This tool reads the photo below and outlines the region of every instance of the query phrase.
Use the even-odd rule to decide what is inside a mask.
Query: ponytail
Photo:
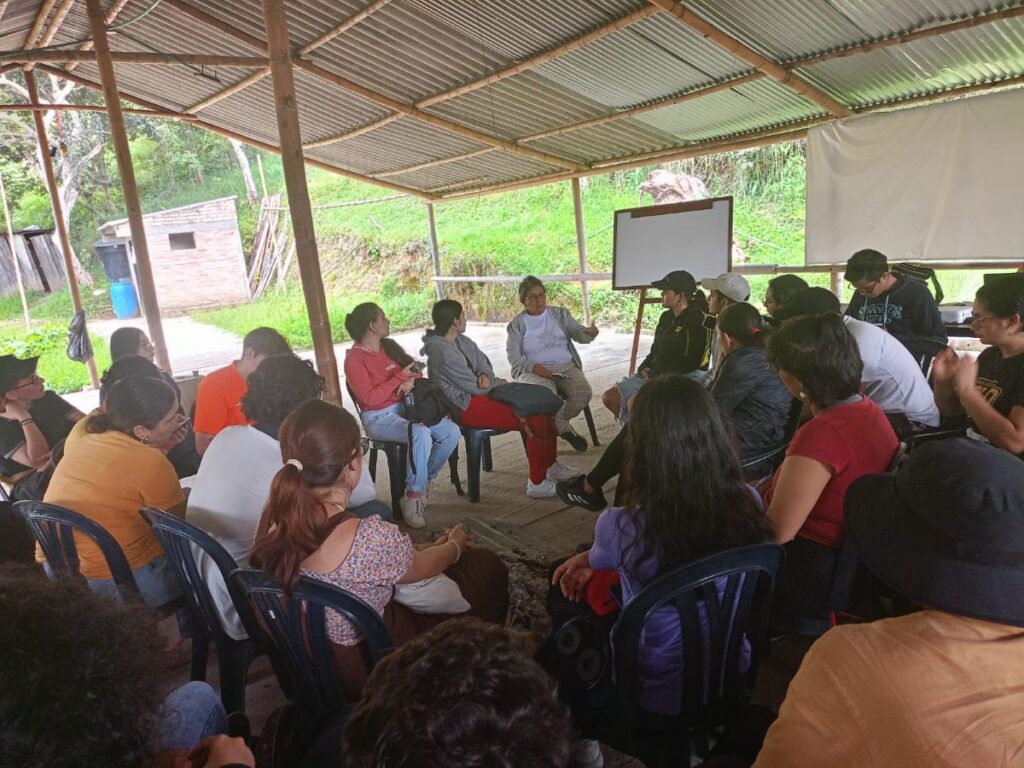
[[[403,368],[415,360],[395,341],[389,337],[380,340],[380,345],[385,354],[399,366]]]
[[[454,300],[446,299],[436,302],[433,307],[431,314],[434,328],[426,330],[426,335],[441,336],[446,335],[454,323],[463,313],[463,308],[461,304]]]
[[[719,313],[717,320],[717,326],[718,330],[734,339],[743,346],[755,345],[765,347],[765,337],[763,319],[759,312],[750,303],[742,302],[728,305]]]

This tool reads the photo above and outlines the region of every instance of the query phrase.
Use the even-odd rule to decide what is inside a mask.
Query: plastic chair
[[[211,637],[217,650],[221,699],[228,712],[244,712],[246,673],[253,659],[261,653],[257,640],[259,633],[247,603],[236,603],[235,607],[249,637],[244,640],[235,640],[224,631],[218,610],[195,558],[197,547],[207,554],[217,567],[227,586],[229,576],[239,566],[219,542],[192,524],[161,510],[146,507],[139,512],[151,527],[175,570],[185,598],[195,618],[191,675],[191,680],[206,680],[208,645]]]
[[[674,766],[690,764],[691,741],[697,744],[697,753],[706,758],[708,732],[738,719],[756,680],[760,650],[764,647],[769,604],[775,580],[784,559],[784,550],[779,545],[768,543],[726,551],[686,565],[654,580],[625,606],[612,631],[616,707],[615,726],[608,743],[652,766]],[[678,611],[683,637],[680,715],[659,715],[643,711],[638,704],[638,663],[643,628],[660,607]],[[740,670],[743,638],[748,640],[751,652],[750,665],[745,673]],[[726,583],[720,593],[716,582],[724,579]],[[708,632],[701,631],[706,621]]]
[[[766,463],[765,471],[762,476],[773,473],[778,467],[788,446],[799,426],[804,404],[801,400],[793,398],[789,411],[783,440],[771,448],[753,455],[743,457],[741,465],[745,470]]]
[[[600,445],[592,412],[589,403],[583,410],[583,414],[588,428],[593,446],[597,447]]]
[[[86,536],[98,546],[102,553],[123,601],[142,600],[131,568],[117,541],[102,526],[78,513],[58,506],[36,501],[22,501],[14,504],[14,509],[26,520],[46,559],[52,578],[76,578],[84,580],[80,573],[80,564],[74,539],[74,530]]]
[[[482,467],[483,471],[490,472],[494,469],[490,441],[492,437],[506,434],[509,430],[471,427],[462,427],[461,431],[465,440],[466,449],[468,484],[468,494],[470,503],[478,503],[480,499],[480,472]],[[527,436],[520,432],[524,447],[527,443]],[[457,450],[453,455],[457,461]]]
[[[344,590],[307,577],[301,577],[289,597],[263,570],[237,569],[229,576],[229,585],[235,602],[247,604],[255,615],[263,645],[282,663],[283,669],[275,664],[275,671],[288,677],[278,682],[295,707],[294,730],[288,757],[282,764],[295,766],[326,718],[352,702],[346,700],[328,638],[325,613],[327,609],[335,610],[353,623],[365,640],[372,667],[393,650],[393,643],[388,630],[379,614],[363,600]]]

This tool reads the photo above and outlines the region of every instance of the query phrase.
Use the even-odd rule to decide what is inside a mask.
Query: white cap
[[[750,286],[745,277],[736,273],[724,273],[716,277],[703,278],[700,282],[702,286],[709,291],[715,290],[734,301],[739,302],[747,301],[750,295]]]

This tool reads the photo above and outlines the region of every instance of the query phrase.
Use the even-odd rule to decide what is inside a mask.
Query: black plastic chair
[[[244,712],[246,674],[253,659],[261,653],[258,643],[259,633],[247,603],[236,603],[235,607],[249,638],[244,640],[235,640],[224,631],[217,608],[201,570],[196,562],[193,545],[200,548],[216,565],[227,586],[229,576],[239,566],[219,542],[192,524],[161,510],[146,507],[139,512],[151,527],[175,570],[185,598],[195,618],[192,641],[193,646],[191,680],[206,680],[209,641],[212,637],[217,651],[221,699],[227,712]]]
[[[480,471],[492,472],[493,466],[490,438],[508,433],[508,430],[472,427],[461,427],[466,446],[468,495],[470,503],[477,503],[480,499]],[[526,434],[520,433],[524,447],[528,444]],[[457,452],[453,454],[457,463],[458,457]]]
[[[80,565],[73,531],[78,531],[93,541],[99,547],[123,601],[142,600],[130,565],[118,543],[108,531],[97,523],[76,512],[58,506],[37,501],[22,501],[14,504],[14,508],[25,520],[42,550],[50,570],[51,578],[67,578],[84,580],[80,573]]]
[[[588,428],[593,446],[597,447],[600,445],[592,412],[589,403],[583,410],[583,414]]]
[[[289,597],[263,570],[237,569],[229,576],[229,585],[235,602],[247,604],[254,614],[264,646],[282,665],[275,665],[275,672],[288,676],[283,680],[279,679],[282,688],[295,707],[293,732],[288,756],[282,765],[296,765],[324,721],[333,714],[355,702],[347,701],[328,638],[325,611],[331,608],[352,622],[365,640],[371,664],[375,665],[394,649],[391,636],[381,617],[370,605],[351,593],[308,577],[301,577]]]
[[[804,404],[801,400],[793,398],[789,411],[783,440],[774,446],[761,452],[742,458],[741,465],[744,469],[763,466],[762,477],[775,472],[784,457],[785,452],[799,426]]]
[[[649,766],[674,766],[690,764],[691,743],[696,743],[699,756],[706,757],[707,733],[738,720],[756,680],[760,652],[764,648],[769,605],[776,578],[785,556],[781,546],[769,543],[731,550],[698,560],[655,579],[625,606],[612,631],[616,708],[614,731],[607,740],[612,747],[634,756]],[[659,608],[678,611],[683,635],[681,705],[678,716],[660,715],[645,712],[638,706],[638,664],[641,636],[645,626]],[[744,673],[740,669],[743,638],[748,640],[751,652],[750,666]],[[716,584],[719,579],[727,580],[720,599]],[[702,630],[702,617],[706,617],[707,637]]]

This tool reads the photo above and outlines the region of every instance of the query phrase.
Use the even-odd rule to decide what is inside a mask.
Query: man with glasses
[[[308,362],[292,354],[265,357],[248,377],[246,393],[240,405],[250,424],[227,427],[214,437],[204,455],[187,501],[186,519],[218,540],[241,567],[247,567],[255,533],[268,497],[272,480],[283,464],[277,432],[285,417],[301,404],[322,395],[324,382]],[[246,635],[216,565],[204,554],[197,550],[197,560],[219,610],[224,628],[234,639],[244,639]],[[368,461],[363,461],[360,481],[349,497],[347,511],[359,517],[378,515],[389,522],[393,519],[390,506],[375,500],[375,485],[369,475]],[[370,444],[364,439],[360,447],[365,452]]]
[[[54,392],[45,389],[45,380],[36,373],[38,357],[19,359],[12,355],[0,356],[0,389],[5,407],[0,422],[0,473],[9,476],[32,470],[44,469],[50,464],[52,448],[66,438],[76,422],[83,418],[84,414]]]
[[[864,249],[854,254],[847,262],[844,279],[856,290],[846,310],[846,315],[877,326],[893,335],[917,357],[922,350],[933,352],[947,343],[947,333],[935,299],[924,283],[913,278],[891,274],[886,255],[874,250]]]

